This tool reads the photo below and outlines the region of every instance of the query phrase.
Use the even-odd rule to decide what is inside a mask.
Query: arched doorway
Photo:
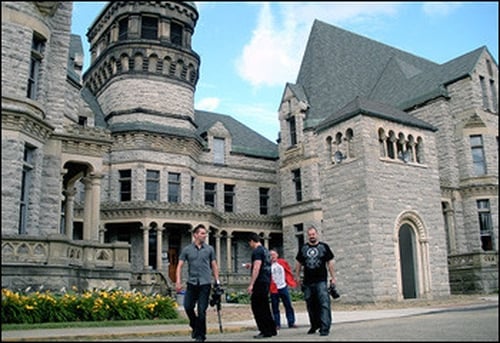
[[[431,285],[427,231],[421,218],[415,211],[404,211],[398,217],[395,223],[393,235],[396,260],[398,293],[398,300],[426,297],[430,296]]]
[[[405,299],[416,298],[418,293],[417,290],[417,276],[415,242],[415,235],[409,224],[403,224],[399,231],[399,242],[400,264],[402,287],[402,294]]]

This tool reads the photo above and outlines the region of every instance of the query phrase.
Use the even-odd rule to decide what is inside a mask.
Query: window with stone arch
[[[378,132],[380,152],[380,157],[390,159],[399,160],[405,163],[423,163],[424,159],[423,152],[423,140],[421,136],[416,138],[411,134],[406,134],[402,132],[397,133],[393,130],[389,130],[387,134],[385,128],[379,128]]]
[[[335,134],[335,138],[328,136],[326,139],[326,143],[327,153],[331,162],[335,164],[341,163],[344,160],[353,157],[352,148],[353,131],[350,127],[344,132],[346,133],[338,132]]]

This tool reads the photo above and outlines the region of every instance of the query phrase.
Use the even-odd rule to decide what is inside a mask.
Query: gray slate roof
[[[273,159],[278,159],[278,148],[277,144],[272,142],[266,138],[230,116],[211,112],[196,110],[195,113],[195,122],[198,126],[197,133],[198,136],[202,136],[205,132],[217,122],[221,122],[231,134],[232,138],[232,151],[252,156],[265,157]]]
[[[307,113],[306,127],[314,127],[326,118],[331,116],[358,97],[364,101],[370,100],[392,106],[400,110],[405,110],[439,96],[447,96],[445,85],[468,75],[472,72],[481,54],[487,47],[482,47],[441,65],[398,49],[320,21],[316,19],[313,24],[302,62],[295,85],[288,85],[299,98],[305,96],[310,108]],[[406,116],[397,119],[404,122],[410,117]],[[345,115],[343,110],[336,115],[339,117]]]
[[[396,122],[411,126],[433,131],[437,131],[437,128],[430,124],[406,113],[392,106],[365,98],[357,97],[341,109],[330,116],[317,125],[316,129],[318,132],[331,126],[344,121],[358,115],[366,115]]]

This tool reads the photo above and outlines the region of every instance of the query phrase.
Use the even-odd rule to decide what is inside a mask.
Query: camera
[[[221,302],[221,296],[223,295],[224,291],[224,289],[219,285],[221,284],[215,284],[213,289],[212,290],[212,294],[209,302],[210,306],[220,306]]]
[[[329,294],[331,295],[333,299],[337,299],[341,296],[340,295],[338,292],[334,283],[331,283],[328,289]]]

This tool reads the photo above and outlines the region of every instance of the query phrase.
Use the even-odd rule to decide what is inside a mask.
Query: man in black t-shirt
[[[302,287],[309,317],[310,323],[310,328],[307,334],[313,334],[319,329],[320,335],[325,336],[329,335],[332,320],[331,311],[331,306],[327,282],[329,270],[331,277],[331,283],[335,285],[334,260],[334,254],[327,243],[319,241],[317,229],[313,226],[307,229],[308,242],[301,247],[296,256],[296,263],[295,268],[296,276],[296,280],[300,280],[300,275],[301,267],[304,267],[304,277],[302,283]]]
[[[263,338],[277,335],[276,326],[271,311],[269,300],[269,292],[271,280],[271,260],[269,252],[260,242],[260,236],[254,232],[249,238],[249,246],[253,249],[251,259],[251,279],[247,290],[251,297],[251,307],[259,332],[254,338]]]

